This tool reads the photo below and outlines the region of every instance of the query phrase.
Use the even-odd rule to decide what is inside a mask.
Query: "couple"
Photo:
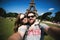
[[[37,16],[36,17],[36,13],[32,12],[28,12],[27,14],[20,14],[18,15],[16,20],[15,25],[14,31],[16,32],[15,35],[16,37],[15,38],[11,37],[10,36],[10,40],[44,40],[44,29],[46,29],[47,31],[48,26],[44,24],[40,25],[38,20],[36,20]],[[17,35],[18,35],[18,36],[17,37]]]
[[[28,12],[27,14],[19,14],[17,17],[15,24],[15,28],[14,29],[15,33],[11,36],[10,36],[9,40],[44,40],[44,32],[48,33],[49,35],[53,35],[55,37],[54,33],[52,33],[56,31],[55,30],[54,28],[50,28],[48,25],[40,23],[39,25],[39,21],[35,19],[37,18],[36,13],[32,12]]]

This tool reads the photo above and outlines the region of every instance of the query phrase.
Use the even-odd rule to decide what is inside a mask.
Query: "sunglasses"
[[[36,16],[28,16],[29,19],[30,17],[33,18]]]
[[[23,16],[25,17],[19,20],[24,20],[22,19],[27,18],[27,16]]]

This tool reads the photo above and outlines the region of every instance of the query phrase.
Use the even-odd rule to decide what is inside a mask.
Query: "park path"
[[[60,24],[59,23],[55,23],[47,21],[44,21],[42,22],[52,24],[60,26]]]

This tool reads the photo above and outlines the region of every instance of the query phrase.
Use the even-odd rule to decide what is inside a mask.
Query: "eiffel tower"
[[[37,17],[38,16],[37,11],[35,5],[34,0],[31,0],[30,5],[26,12],[26,13],[31,12],[31,11],[36,13]]]

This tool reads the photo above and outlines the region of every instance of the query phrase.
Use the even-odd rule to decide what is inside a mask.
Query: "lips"
[[[34,19],[29,19],[32,20]]]

